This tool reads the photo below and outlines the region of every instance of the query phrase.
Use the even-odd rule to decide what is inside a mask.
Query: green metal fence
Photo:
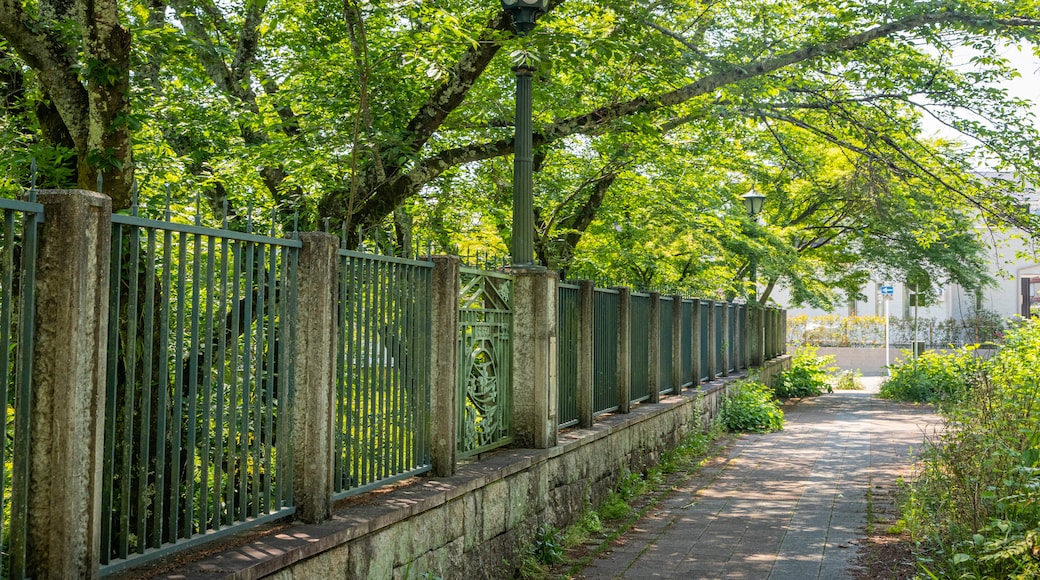
[[[700,371],[700,379],[702,382],[711,380],[710,364],[712,344],[709,339],[710,335],[710,323],[711,301],[701,300],[698,305],[699,315],[700,349],[699,347]]]
[[[560,429],[579,423],[577,399],[578,391],[580,296],[579,286],[561,283],[558,288],[557,351],[558,401],[557,407],[558,421]]]
[[[292,369],[288,356],[293,338],[294,293],[299,241],[124,216],[114,215],[113,219],[102,511],[101,561],[108,571],[148,558],[222,534],[293,513],[292,466],[290,431]]]
[[[37,241],[37,227],[43,215],[43,207],[37,203],[0,199],[3,222],[0,228],[0,359],[5,375],[0,387],[0,400],[4,405],[5,427],[0,432],[0,483],[2,487],[0,530],[3,545],[0,549],[0,577],[25,577],[26,543],[26,512],[28,493],[28,466],[29,462],[33,323]]]
[[[775,337],[776,316],[775,318],[773,308],[766,308],[763,313],[764,338],[763,355],[765,359],[773,358],[776,354]]]
[[[736,349],[737,365],[739,369],[747,369],[747,350],[749,338],[746,325],[748,308],[746,304],[742,304],[737,307],[736,331],[739,338],[738,348]]]
[[[699,352],[694,352],[694,335],[699,332],[699,328],[694,328],[694,302],[689,299],[682,299],[680,316],[681,334],[681,341],[680,350],[682,374],[680,388],[690,388],[700,381],[700,377],[694,377],[694,365],[695,357],[699,357]]]
[[[727,370],[730,374],[736,372],[739,362],[737,355],[739,342],[738,327],[737,323],[739,310],[738,305],[731,303],[726,305],[726,332]]]
[[[675,388],[673,377],[673,311],[673,305],[674,301],[672,297],[660,297],[658,313],[659,334],[658,391],[661,395],[674,392]]]
[[[459,421],[458,448],[460,456],[465,457],[508,444],[513,441],[512,372],[512,278],[508,275],[461,267],[459,358]]]
[[[370,255],[341,249],[339,253],[339,334],[336,409],[336,444],[334,474],[334,491],[339,499],[430,470],[429,419],[430,395],[430,352],[433,263]]]
[[[650,399],[649,383],[650,299],[649,294],[639,293],[631,293],[630,298],[629,320],[630,328],[630,361],[629,368],[630,390],[630,402],[640,402]]]
[[[711,355],[714,359],[714,369],[716,369],[716,376],[722,376],[726,367],[725,361],[726,335],[726,325],[725,310],[726,306],[721,302],[712,302],[711,308],[714,324],[714,344],[711,345]]]
[[[619,294],[618,290],[597,288],[594,292],[594,302],[593,389],[593,415],[610,412],[618,409],[620,405],[618,398],[618,359],[619,307]]]

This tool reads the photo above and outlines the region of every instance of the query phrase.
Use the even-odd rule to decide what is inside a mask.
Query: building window
[[[1040,276],[1035,276],[1031,277],[1022,277],[1022,308],[1021,313],[1023,317],[1036,316],[1040,316]]]

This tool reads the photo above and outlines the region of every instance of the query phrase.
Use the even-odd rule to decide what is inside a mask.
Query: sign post
[[[891,284],[885,283],[880,288],[881,297],[884,301],[885,335],[885,366],[888,371],[890,377],[891,375],[889,353],[890,338],[889,329],[889,303],[892,299],[894,295],[894,288]]]

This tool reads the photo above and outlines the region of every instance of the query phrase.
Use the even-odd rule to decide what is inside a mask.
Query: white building
[[[1018,315],[1028,316],[1031,308],[1040,308],[1040,239],[1031,239],[1025,232],[1016,229],[1006,232],[996,232],[980,229],[980,234],[987,242],[988,248],[989,273],[997,285],[986,288],[979,296],[956,285],[942,288],[937,302],[927,307],[920,307],[916,315],[922,318],[941,320],[964,320],[980,310],[996,313],[1004,319]],[[861,291],[868,299],[850,303],[831,312],[810,308],[789,308],[789,316],[807,315],[811,317],[830,314],[867,316],[884,315],[884,302],[881,298],[882,285],[891,285],[894,291],[889,302],[890,317],[914,318],[914,289],[899,281],[878,279]],[[1025,200],[1031,213],[1040,215],[1040,192],[1030,189]],[[782,305],[788,305],[788,295],[782,288],[778,288],[775,298]],[[992,178],[1007,178],[1002,175],[992,174]]]

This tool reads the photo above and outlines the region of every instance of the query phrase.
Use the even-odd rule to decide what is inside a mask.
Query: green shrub
[[[952,403],[962,398],[968,393],[981,362],[975,355],[975,346],[969,346],[950,352],[928,351],[912,359],[909,352],[904,352],[905,360],[889,366],[891,377],[881,386],[879,397],[900,401],[930,403]]]
[[[930,555],[930,561],[921,564],[931,577],[966,578],[1036,578],[1040,573],[1040,371],[1040,321],[1033,320],[1009,329],[1004,346],[988,361],[962,361],[970,371],[935,390],[945,397],[940,408],[947,426],[932,443],[920,463],[921,469],[902,511],[914,536]],[[918,369],[918,375],[926,375],[921,382],[939,379]]]
[[[796,350],[793,356],[791,369],[783,372],[780,376],[775,389],[776,396],[781,399],[800,397],[820,396],[825,392],[832,392],[832,388],[828,380],[828,368],[834,361],[834,356],[817,356],[818,348],[814,346],[802,346]]]
[[[732,386],[729,396],[722,403],[719,419],[723,427],[730,431],[737,432],[770,432],[782,430],[785,416],[773,396],[773,390],[763,384],[755,382],[741,382]]]

